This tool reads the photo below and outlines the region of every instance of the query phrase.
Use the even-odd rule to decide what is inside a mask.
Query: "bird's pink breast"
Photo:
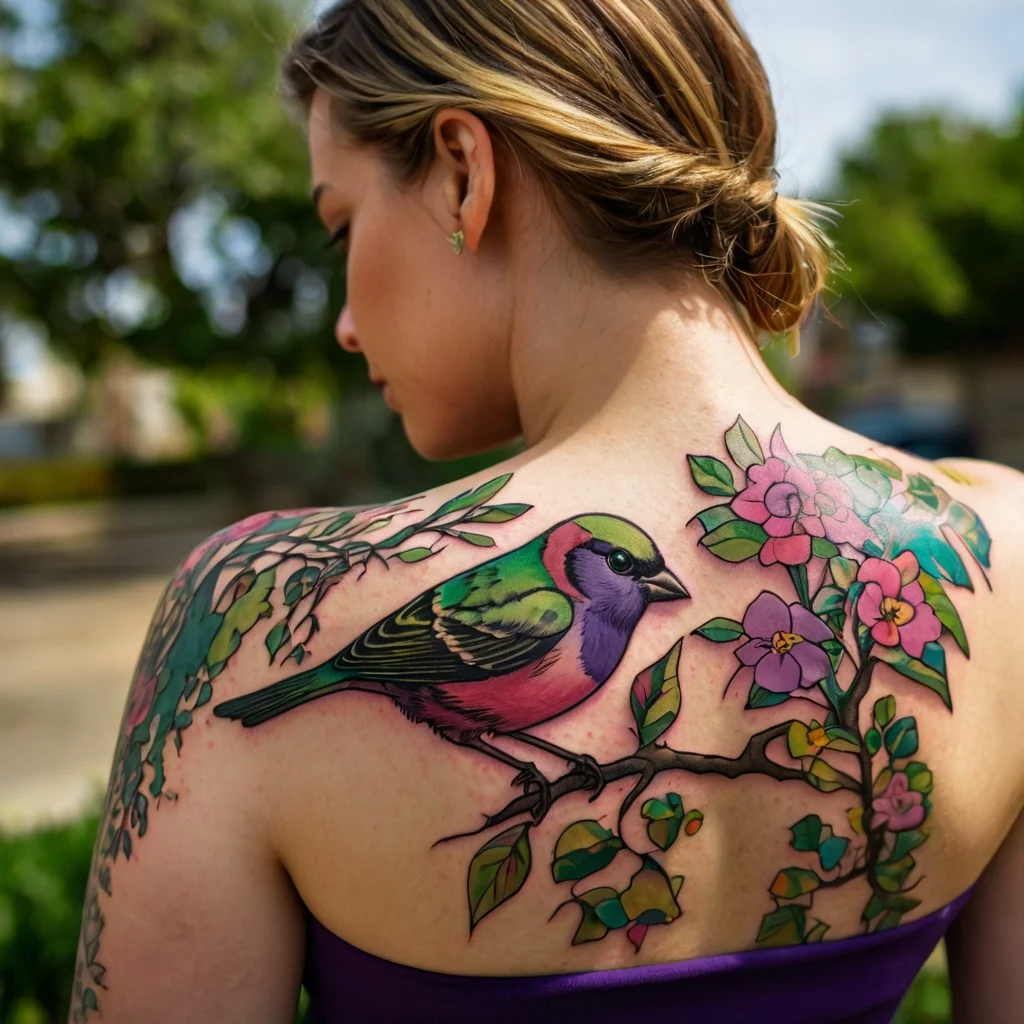
[[[451,734],[456,741],[463,740],[487,730],[502,732],[525,729],[561,714],[593,694],[601,685],[587,676],[583,669],[580,656],[582,628],[580,616],[553,652],[544,658],[508,675],[481,681],[431,685],[416,710],[416,717],[429,721],[439,731]]]

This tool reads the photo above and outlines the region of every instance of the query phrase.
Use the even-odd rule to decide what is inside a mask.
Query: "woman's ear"
[[[434,123],[435,151],[444,164],[442,191],[447,214],[456,222],[451,230],[462,229],[465,247],[477,252],[492,206],[495,184],[495,157],[489,131],[481,118],[462,108],[446,107],[436,113]]]

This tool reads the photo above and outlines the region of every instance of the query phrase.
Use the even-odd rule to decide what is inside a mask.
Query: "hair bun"
[[[746,230],[737,237],[725,278],[730,290],[746,309],[754,326],[770,333],[786,332],[798,326],[806,311],[826,284],[833,260],[833,248],[819,222],[826,209],[814,203],[777,194],[772,186],[772,198],[759,202]]]

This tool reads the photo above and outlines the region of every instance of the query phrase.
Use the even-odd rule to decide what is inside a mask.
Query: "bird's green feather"
[[[556,589],[554,581],[543,563],[542,552],[547,536],[546,532],[519,548],[480,564],[441,583],[437,588],[437,599],[433,605],[444,613],[451,610],[488,606],[501,605],[519,596],[538,589]]]
[[[521,547],[473,567],[424,593],[371,627],[336,656],[331,666],[345,677],[384,681],[407,686],[480,680],[522,668],[546,654],[571,626],[574,612],[571,600],[556,587],[541,558],[545,534]]]
[[[649,536],[629,521],[618,517],[601,514],[588,514],[575,517],[572,521],[589,532],[597,540],[603,541],[625,550],[631,554],[637,563],[653,563],[660,560],[659,552]]]
[[[499,605],[484,605],[446,610],[440,618],[445,623],[452,621],[484,630],[506,635],[517,633],[531,636],[542,637],[565,632],[571,624],[573,615],[570,601],[559,591],[546,589],[533,591]]]

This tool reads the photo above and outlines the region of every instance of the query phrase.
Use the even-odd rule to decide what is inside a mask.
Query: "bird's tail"
[[[352,681],[339,677],[339,673],[328,662],[275,683],[254,692],[231,699],[215,706],[213,712],[215,716],[241,721],[243,726],[250,727],[258,725],[293,709],[309,701],[333,692],[349,688]]]

